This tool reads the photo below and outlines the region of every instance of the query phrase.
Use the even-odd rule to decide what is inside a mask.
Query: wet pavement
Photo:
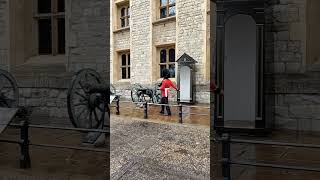
[[[33,146],[30,147],[31,167],[32,168],[24,170],[19,168],[19,163],[20,147],[15,144],[0,143],[0,179],[47,180],[105,180],[107,176],[107,165],[108,157],[106,153],[75,150],[58,149],[37,147]],[[51,144],[83,147],[82,142],[85,135],[81,133],[72,131],[53,130],[35,129],[30,128],[29,132],[30,134],[30,140],[32,143]],[[47,121],[48,125],[63,126],[61,125],[71,126],[68,119],[63,119],[43,117],[33,117],[33,124],[37,124],[40,122]],[[20,130],[10,127],[0,134],[0,139],[18,140],[20,137]]]
[[[205,104],[199,104],[195,106],[183,106],[182,110],[183,114],[183,123],[209,126],[210,124],[210,112],[209,105]],[[161,107],[157,105],[149,105],[148,108],[148,119],[155,121],[168,122],[179,122],[179,111],[178,107],[170,107],[172,114],[172,116],[165,116],[159,113],[161,109]],[[144,118],[144,109],[142,106],[131,103],[133,102],[124,101],[120,101],[120,113],[121,117],[127,117],[132,118],[130,117],[139,118]],[[116,103],[113,103],[112,106],[111,110],[114,115],[116,111],[115,104]],[[178,104],[173,104],[176,105]]]
[[[122,104],[127,110],[120,108],[121,115],[115,115],[113,107],[111,119],[111,138],[110,145],[111,179],[205,179],[209,179],[209,165],[210,157],[209,146],[214,149],[216,145],[209,142],[209,116],[200,115],[184,116],[184,123],[179,125],[177,111],[172,108],[173,117],[159,115],[159,107],[150,107],[149,112],[149,119],[143,119],[143,109],[129,104]],[[0,143],[0,179],[9,179],[70,180],[105,180],[109,175],[107,171],[108,154],[104,153],[34,147],[30,148],[32,168],[27,170],[19,170],[19,146],[12,144]],[[265,163],[293,166],[303,166],[313,168],[320,168],[320,149],[312,149],[261,145],[233,144],[231,148],[231,159],[239,161]],[[320,173],[314,172],[288,170],[282,169],[260,168],[246,166],[232,165],[231,171],[232,179],[239,180],[320,180]],[[82,141],[85,135],[78,132],[55,130],[30,129],[30,138],[33,143],[53,144],[77,146],[83,146]],[[305,133],[294,131],[274,131],[268,136],[259,138],[252,136],[238,136],[235,138],[246,139],[312,144],[320,144],[320,133]],[[40,124],[46,121],[47,125],[71,127],[69,120],[64,118],[32,117],[32,124]],[[0,135],[0,139],[10,139],[15,140],[19,139],[20,133],[19,129],[9,128]],[[190,113],[208,114],[210,109],[202,108],[184,108]],[[210,172],[218,172],[217,167],[213,167]],[[216,152],[212,152],[211,158],[215,157]]]

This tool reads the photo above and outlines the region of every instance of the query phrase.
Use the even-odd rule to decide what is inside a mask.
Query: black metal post
[[[144,104],[144,119],[148,119],[148,104],[146,101]]]
[[[182,125],[183,121],[182,114],[183,116],[182,108],[183,108],[181,104],[179,106],[179,123],[181,123]]]
[[[231,180],[230,165],[230,147],[230,138],[229,134],[224,134],[223,133],[221,142],[222,144],[222,176],[224,180]]]
[[[31,166],[30,156],[29,153],[29,135],[28,131],[29,127],[29,124],[27,120],[26,119],[23,123],[23,125],[21,127],[21,141],[20,145],[21,149],[20,160],[20,168],[25,169],[30,168]]]
[[[120,103],[120,98],[118,97],[117,96],[116,105],[116,115],[120,115],[120,104],[119,101]]]

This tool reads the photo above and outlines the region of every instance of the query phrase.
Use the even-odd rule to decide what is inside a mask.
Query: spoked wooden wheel
[[[11,108],[18,107],[19,103],[19,94],[18,87],[16,81],[12,75],[8,72],[3,70],[0,70],[0,107],[9,108]]]
[[[69,117],[73,125],[77,128],[95,128],[93,129],[101,128],[102,123],[105,119],[109,112],[107,107],[103,106],[107,106],[105,97],[99,93],[90,93],[90,88],[102,84],[102,80],[100,75],[95,71],[91,69],[84,69],[79,71],[73,79],[72,83],[68,91],[67,101],[68,111]]]
[[[138,90],[143,88],[141,84],[135,83],[137,84],[133,84],[131,88],[131,98],[133,102],[139,102],[139,99]]]
[[[162,83],[158,83],[158,82],[154,84],[154,90],[153,99],[154,103],[160,104],[161,100],[162,95],[161,97],[161,91],[159,85]]]

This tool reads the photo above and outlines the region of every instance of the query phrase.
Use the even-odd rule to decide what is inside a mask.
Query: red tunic
[[[169,88],[171,87],[175,89],[176,90],[178,90],[176,86],[172,83],[172,81],[168,79],[164,79],[162,82],[162,84],[160,88],[160,89],[162,93],[162,97],[169,97],[169,93],[168,91],[166,95],[166,88],[170,89]]]

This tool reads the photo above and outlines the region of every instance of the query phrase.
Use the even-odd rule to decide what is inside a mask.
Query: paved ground
[[[105,180],[107,176],[106,172],[108,159],[106,153],[59,149],[34,147],[30,147],[31,165],[31,169],[23,170],[19,169],[19,154],[20,149],[18,145],[12,144],[0,143],[0,180],[4,179],[17,180],[87,180]],[[32,143],[53,144],[62,145],[81,146],[84,135],[80,133],[67,131],[55,130],[30,129],[30,140]],[[49,125],[60,125],[71,126],[67,119],[49,119],[46,117],[33,117],[33,123],[35,123],[47,121]],[[20,132],[18,129],[8,128],[4,133],[0,134],[0,139],[4,139],[19,140]]]
[[[152,121],[139,120],[132,118],[124,118],[113,116],[111,126],[111,173],[112,179],[209,179],[210,153],[209,146],[209,128],[205,126],[183,125],[168,123],[156,123]]]

